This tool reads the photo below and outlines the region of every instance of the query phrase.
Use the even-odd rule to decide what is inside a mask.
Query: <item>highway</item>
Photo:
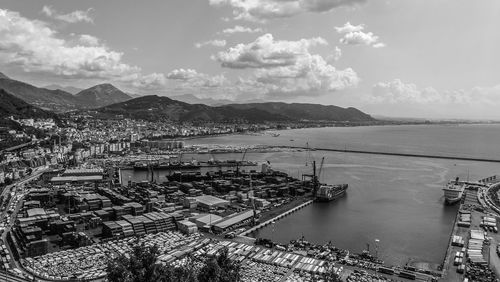
[[[1,235],[1,239],[4,244],[7,248],[11,259],[9,263],[12,269],[16,268],[22,271],[24,270],[20,265],[19,261],[15,261],[12,250],[6,240],[7,236],[10,232],[18,213],[22,206],[22,200],[25,195],[24,186],[27,183],[40,177],[44,172],[49,169],[46,167],[35,169],[31,175],[4,188],[1,194],[5,200],[7,197],[8,193],[14,193],[13,195],[5,205],[5,209],[1,212],[0,217],[0,225],[4,226],[4,230]],[[11,214],[8,213],[9,209],[13,203],[15,205],[14,209]],[[23,280],[14,280],[4,280],[7,281],[25,281]],[[0,274],[0,281],[4,281],[2,276]]]

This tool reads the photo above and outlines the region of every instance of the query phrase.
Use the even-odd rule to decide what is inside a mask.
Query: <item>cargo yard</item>
[[[499,261],[500,251],[500,236],[498,233],[498,215],[495,211],[495,205],[487,195],[490,190],[498,190],[498,184],[495,178],[484,179],[476,183],[466,183],[464,194],[459,205],[460,205],[451,235],[448,249],[443,264],[443,281],[498,281],[500,266]]]
[[[41,170],[35,175],[6,190],[2,199],[2,223],[4,244],[0,245],[1,268],[18,277],[43,281],[100,281],[105,279],[107,260],[130,251],[134,243],[160,246],[160,263],[180,266],[192,257],[202,260],[215,256],[221,248],[228,248],[230,259],[240,261],[243,281],[315,281],[327,273],[335,273],[344,281],[406,281],[410,280],[431,281],[495,281],[500,271],[496,209],[499,198],[495,177],[476,184],[468,183],[463,192],[459,189],[447,193],[461,200],[442,269],[414,265],[390,266],[379,260],[373,250],[355,253],[337,247],[331,242],[322,245],[309,242],[303,237],[286,244],[277,244],[265,238],[252,238],[254,231],[288,216],[317,201],[333,201],[347,194],[347,185],[325,185],[318,182],[324,159],[318,167],[312,162],[312,173],[298,179],[273,169],[269,162],[259,164],[243,160],[248,149],[242,149],[242,160],[220,160],[179,162],[183,157],[164,157],[133,159],[127,155],[106,160],[94,159],[79,166]],[[154,177],[155,170],[167,170],[166,177],[160,182],[153,177],[141,182],[123,181],[122,172],[127,169],[141,171]]]
[[[333,270],[347,281],[362,281],[375,278],[390,281],[397,281],[406,276],[416,278],[414,274],[382,267],[370,254],[351,254],[347,251],[330,246],[313,245],[302,240],[286,246],[269,244],[264,240],[247,237],[254,230],[278,220],[313,203],[315,175],[309,175],[301,180],[290,177],[285,173],[273,170],[268,163],[258,165],[237,161],[222,161],[215,164],[176,164],[173,172],[162,182],[120,183],[120,166],[103,167],[96,164],[61,170],[45,170],[38,179],[33,179],[7,199],[5,224],[10,228],[3,233],[6,244],[1,249],[3,268],[16,275],[30,279],[69,281],[73,279],[99,281],[105,277],[105,267],[108,259],[129,251],[133,243],[138,241],[158,245],[161,250],[160,262],[171,264],[180,263],[189,254],[201,258],[213,256],[220,248],[227,247],[231,258],[241,262],[244,277],[259,277],[260,281],[312,281]],[[326,187],[322,193],[328,194],[330,189],[344,193],[346,188]],[[203,173],[199,171],[204,167],[217,168]]]

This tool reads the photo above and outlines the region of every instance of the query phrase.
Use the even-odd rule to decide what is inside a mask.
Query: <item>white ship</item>
[[[462,197],[465,187],[465,183],[461,182],[459,182],[459,178],[457,177],[455,181],[450,181],[443,190],[444,191],[445,203],[448,204],[453,204],[460,201]]]

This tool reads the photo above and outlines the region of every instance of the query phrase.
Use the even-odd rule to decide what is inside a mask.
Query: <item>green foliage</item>
[[[159,250],[157,246],[148,247],[143,244],[135,244],[132,251],[128,256],[122,255],[109,261],[107,267],[108,281],[111,282],[227,282],[240,281],[240,264],[229,260],[227,248],[222,250],[217,258],[213,258],[208,260],[202,264],[201,268],[195,264],[195,258],[188,257],[188,263],[181,267],[174,267],[157,263],[157,259],[160,254]]]

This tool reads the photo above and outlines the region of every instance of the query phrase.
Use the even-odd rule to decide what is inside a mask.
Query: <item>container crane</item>
[[[240,165],[243,165],[243,162],[247,153],[248,149],[249,148],[246,148],[243,153],[241,161],[237,162],[236,165],[236,176],[239,176],[240,173],[239,168],[240,170]]]

